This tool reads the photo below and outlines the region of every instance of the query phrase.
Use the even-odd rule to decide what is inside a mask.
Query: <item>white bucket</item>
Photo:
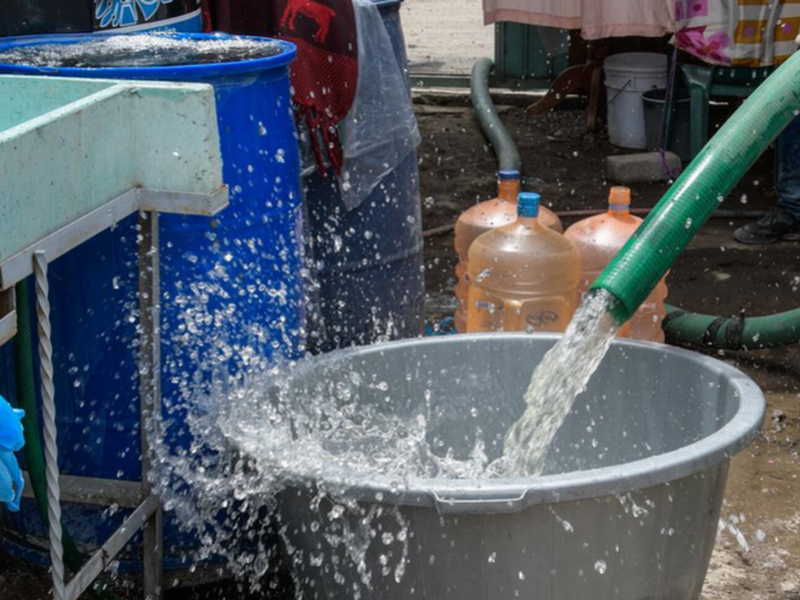
[[[615,54],[606,59],[604,64],[608,101],[608,130],[611,143],[624,148],[645,149],[647,145],[642,94],[653,89],[663,89],[667,87],[669,66],[666,55],[651,53],[635,53]]]

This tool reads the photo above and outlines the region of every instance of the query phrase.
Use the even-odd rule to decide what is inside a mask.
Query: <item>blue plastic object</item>
[[[312,252],[320,285],[320,304],[324,328],[317,349],[324,350],[353,345],[369,344],[379,338],[390,339],[413,337],[423,334],[424,303],[423,242],[416,152],[412,152],[393,173],[389,174],[365,201],[353,211],[347,210],[340,196],[338,185],[331,173],[324,177],[315,172],[305,180],[310,232],[313,243]],[[400,19],[399,0],[377,1],[397,59],[404,70],[408,67]]]
[[[303,352],[305,322],[302,265],[303,224],[298,151],[289,90],[289,65],[296,55],[294,45],[276,41],[281,52],[277,56],[236,62],[164,67],[84,69],[45,69],[0,64],[0,72],[122,79],[185,81],[211,83],[215,88],[225,180],[230,187],[230,206],[214,219],[161,215],[163,396],[165,405],[175,404],[181,386],[193,384],[198,363],[204,363],[205,374],[235,370],[249,355],[268,358],[277,354],[295,358]],[[66,474],[139,481],[138,372],[136,368],[137,277],[135,221],[128,220],[53,263],[50,272],[56,393],[58,416],[60,465]],[[64,520],[78,542],[96,546],[119,525],[126,511],[103,517],[96,508],[76,505],[65,509]],[[182,550],[192,547],[192,540],[167,527],[165,569],[183,567]],[[100,36],[56,36],[34,40],[16,40],[14,44],[74,44]],[[171,446],[187,447],[190,438],[179,413],[173,414]],[[45,535],[37,510],[23,510],[22,530]],[[173,35],[178,39],[226,39],[227,35]],[[135,548],[125,556],[139,563]],[[181,140],[175,139],[175,153],[180,154]],[[8,384],[0,389],[12,393]]]
[[[15,512],[19,510],[19,505],[24,484],[22,476],[14,454],[23,447],[24,441],[21,420],[24,415],[24,411],[12,408],[0,395],[0,503],[5,503],[8,509]]]
[[[540,194],[523,192],[518,195],[518,199],[517,212],[519,217],[528,218],[534,218],[538,217],[541,200]]]

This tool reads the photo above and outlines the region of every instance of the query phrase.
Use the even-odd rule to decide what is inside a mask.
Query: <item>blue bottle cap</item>
[[[517,213],[519,217],[530,218],[534,218],[538,217],[541,198],[539,194],[535,193],[526,193],[524,192],[519,194],[518,199]]]
[[[507,180],[511,180],[520,179],[520,172],[517,170],[499,170],[498,173],[498,178],[502,181]]]

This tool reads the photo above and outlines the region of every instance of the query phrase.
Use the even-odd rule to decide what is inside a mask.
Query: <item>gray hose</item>
[[[494,67],[493,61],[488,58],[481,58],[474,65],[471,78],[471,99],[475,114],[485,135],[494,149],[499,165],[498,170],[513,170],[521,172],[521,158],[513,139],[499,117],[494,107],[489,90],[489,76]]]

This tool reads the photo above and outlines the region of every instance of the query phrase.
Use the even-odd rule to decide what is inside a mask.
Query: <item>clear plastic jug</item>
[[[520,191],[520,173],[515,170],[501,170],[498,174],[498,197],[478,204],[465,211],[458,219],[455,226],[455,247],[459,260],[455,270],[458,281],[455,291],[458,302],[458,307],[454,316],[454,323],[456,330],[462,332],[466,331],[467,305],[469,290],[468,261],[468,253],[471,245],[479,236],[493,229],[514,222],[517,217],[517,198]],[[563,227],[557,215],[542,205],[539,215],[539,223],[560,233],[563,232]]]
[[[615,187],[610,190],[608,212],[577,222],[566,231],[565,236],[576,245],[581,254],[582,268],[580,290],[582,295],[586,293],[593,282],[612,260],[643,221],[630,213],[631,194],[630,189],[623,187]],[[644,340],[664,342],[664,335],[661,326],[665,313],[664,303],[667,295],[666,277],[658,285],[630,321],[621,328],[619,335]]]
[[[475,240],[469,250],[468,259],[469,290],[467,312],[467,332],[521,331],[534,332],[564,332],[579,303],[580,256],[576,247],[562,235],[546,227],[540,220],[540,198],[538,194],[520,193],[517,205],[517,218],[511,223],[484,233]]]

